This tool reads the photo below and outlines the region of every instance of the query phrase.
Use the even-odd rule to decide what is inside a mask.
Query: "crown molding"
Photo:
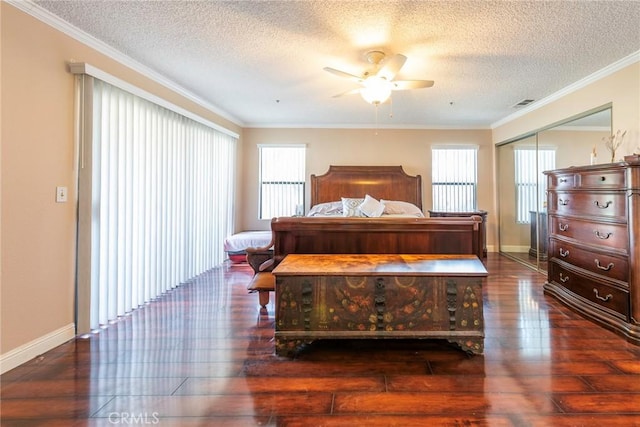
[[[243,128],[250,129],[345,129],[383,130],[492,130],[488,125],[424,125],[418,125],[408,124],[404,125],[382,124],[327,124],[323,125],[315,123],[299,124],[301,123],[278,123],[274,124],[258,123],[247,123]]]
[[[490,129],[494,129],[512,121],[553,102],[608,76],[628,66],[640,61],[640,50],[629,55],[590,75],[530,105],[492,124]]]
[[[201,98],[154,70],[138,62],[109,45],[99,40],[48,11],[30,0],[2,0],[5,2],[28,14],[33,17],[110,58],[126,66],[168,89],[225,119],[230,121],[238,126],[242,127],[245,124],[240,120]],[[75,61],[82,62],[76,58]]]

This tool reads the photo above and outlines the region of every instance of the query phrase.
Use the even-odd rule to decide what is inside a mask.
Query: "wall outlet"
[[[62,186],[58,186],[57,188],[56,186],[56,202],[59,203],[66,203],[67,201],[67,187]]]

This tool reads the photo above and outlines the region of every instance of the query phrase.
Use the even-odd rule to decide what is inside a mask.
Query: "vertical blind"
[[[85,124],[91,127],[91,176],[90,195],[84,194],[80,184],[80,198],[91,197],[90,219],[84,219],[80,210],[80,223],[91,224],[85,231],[80,227],[79,236],[84,232],[90,233],[90,329],[96,329],[224,261],[223,241],[233,230],[233,203],[237,140],[233,137],[97,79],[91,79],[92,102],[84,108]]]
[[[531,220],[531,211],[537,212],[545,210],[546,198],[546,179],[542,172],[546,170],[550,170],[555,168],[555,150],[531,147],[532,148],[518,148],[514,150],[515,162],[516,206],[516,223],[528,224]]]
[[[469,147],[450,147],[432,148],[432,203],[434,211],[457,212],[469,212],[477,209],[477,147],[471,146]]]
[[[302,145],[259,145],[260,165],[260,219],[267,219],[280,216],[293,216],[303,209],[304,201],[305,167],[305,159],[306,147]]]

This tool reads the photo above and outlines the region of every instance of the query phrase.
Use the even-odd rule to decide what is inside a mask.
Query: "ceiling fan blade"
[[[434,81],[430,80],[407,80],[403,81],[392,81],[392,90],[404,90],[426,88],[434,86]]]
[[[326,71],[339,77],[345,78],[349,79],[358,83],[360,83],[364,80],[362,78],[352,74],[342,71],[329,67],[322,68]]]
[[[334,95],[333,98],[336,98],[341,97],[347,95],[357,94],[360,92],[361,88],[356,88],[358,89],[354,89],[344,92]]]
[[[396,54],[383,63],[382,68],[377,72],[377,76],[382,77],[389,81],[393,80],[393,79],[402,67],[406,61],[407,57],[401,54]]]

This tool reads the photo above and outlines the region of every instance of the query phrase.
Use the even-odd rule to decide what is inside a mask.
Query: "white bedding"
[[[230,253],[236,253],[245,251],[249,247],[262,247],[268,245],[271,240],[271,231],[244,231],[233,235],[226,238],[224,242],[224,251]]]
[[[379,201],[368,195],[362,198],[344,198],[340,201],[321,203],[312,207],[306,216],[311,217],[365,217],[386,218],[409,217],[425,217],[424,213],[415,205],[411,203],[401,201],[381,200]]]
[[[337,214],[317,214],[307,215],[307,217],[322,218],[358,218],[365,219],[369,218],[382,219],[405,218],[422,218],[426,216],[422,216],[413,214],[386,214],[384,213],[378,217],[354,216],[346,216],[341,213]]]

